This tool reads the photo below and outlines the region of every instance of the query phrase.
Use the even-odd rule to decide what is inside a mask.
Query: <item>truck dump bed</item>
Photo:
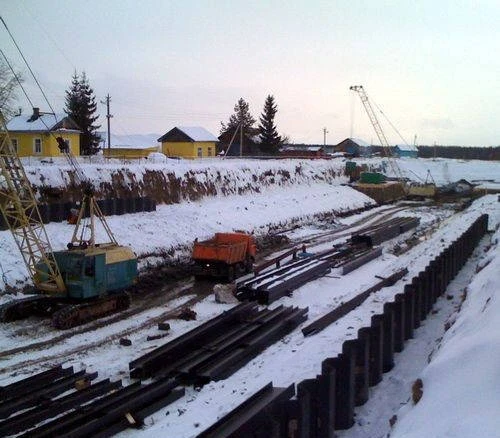
[[[216,233],[214,237],[208,240],[194,243],[192,257],[196,261],[222,262],[231,265],[245,260],[247,252],[247,248],[251,246],[250,254],[255,252],[253,245],[253,237],[242,233]]]

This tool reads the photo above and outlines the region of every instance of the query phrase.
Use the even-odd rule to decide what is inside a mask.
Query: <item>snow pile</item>
[[[423,397],[417,405],[404,408],[399,414],[400,419],[390,437],[395,438],[446,437],[490,437],[499,436],[500,388],[500,298],[497,293],[500,288],[500,231],[497,231],[481,269],[467,288],[467,297],[463,304],[462,309],[454,325],[444,336],[441,347],[422,374],[423,386]]]
[[[167,161],[167,156],[160,152],[153,152],[148,155],[148,160],[149,160],[154,163],[166,163]]]

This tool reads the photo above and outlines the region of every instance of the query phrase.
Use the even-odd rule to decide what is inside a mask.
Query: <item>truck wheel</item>
[[[255,260],[254,257],[251,257],[247,259],[246,264],[246,272],[249,273],[253,272],[253,265]]]
[[[235,277],[234,267],[229,265],[227,273],[227,278],[229,282],[230,282],[234,281]]]
[[[244,263],[242,262],[236,264],[235,268],[237,276],[238,278],[246,273],[246,267]]]

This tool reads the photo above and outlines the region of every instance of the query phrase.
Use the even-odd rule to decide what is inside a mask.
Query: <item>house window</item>
[[[12,146],[15,152],[17,153],[19,152],[18,147],[18,140],[16,139],[11,139]]]
[[[39,138],[35,138],[34,141],[34,154],[41,154],[42,152],[42,140]]]
[[[202,158],[203,154],[202,153],[202,149],[203,148],[199,147],[198,146],[197,153],[198,158]]]
[[[212,155],[212,147],[208,147],[207,156],[211,157]]]

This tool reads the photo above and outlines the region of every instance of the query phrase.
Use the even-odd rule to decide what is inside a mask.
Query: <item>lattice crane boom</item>
[[[398,165],[394,162],[391,149],[381,125],[371,104],[367,94],[363,86],[361,85],[350,86],[350,89],[359,95],[367,114],[379,140],[387,158],[390,167],[392,171],[401,182],[404,182],[404,177],[401,170]]]
[[[66,288],[50,244],[45,228],[41,219],[36,200],[22,164],[13,146],[8,132],[3,115],[0,111],[0,169],[1,173],[0,188],[0,209],[3,216],[10,229],[34,283],[40,290],[48,293],[61,294],[65,293]]]

